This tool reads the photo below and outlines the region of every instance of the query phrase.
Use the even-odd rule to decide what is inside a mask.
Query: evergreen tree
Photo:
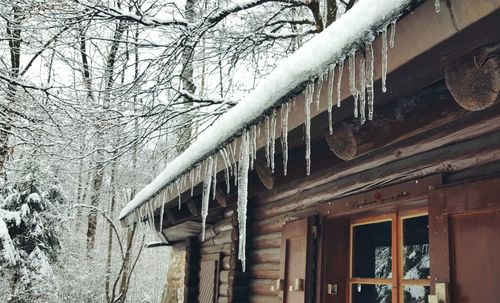
[[[21,173],[21,178],[13,184],[8,184],[0,190],[0,271],[2,278],[10,281],[11,292],[5,300],[10,303],[39,302],[57,302],[55,289],[56,285],[52,269],[52,265],[56,260],[60,245],[58,237],[58,221],[57,210],[64,200],[58,187],[54,185],[47,185],[42,183],[43,177],[37,164],[32,161],[27,161],[26,167]]]

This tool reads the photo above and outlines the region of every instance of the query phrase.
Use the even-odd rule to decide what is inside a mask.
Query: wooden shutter
[[[349,261],[349,232],[350,226],[348,217],[342,217],[338,218],[325,218],[322,230],[322,262],[321,264],[322,274],[320,302],[329,303],[342,303],[346,302],[348,287]]]
[[[431,294],[435,293],[436,283],[444,283],[449,286],[448,293],[450,297],[446,302],[500,302],[498,291],[500,276],[500,178],[487,180],[443,188],[432,191],[429,197],[429,231]]]
[[[313,292],[312,287],[312,267],[314,259],[313,252],[313,218],[306,218],[284,225],[282,232],[280,274],[280,279],[282,286],[279,292],[279,296],[280,302],[291,303],[300,303],[311,302]]]
[[[202,258],[200,268],[199,296],[199,303],[212,303],[217,302],[218,295],[218,291],[220,266],[220,254],[203,255]]]

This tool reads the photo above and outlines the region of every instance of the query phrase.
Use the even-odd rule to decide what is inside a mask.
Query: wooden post
[[[499,101],[500,79],[500,43],[490,45],[480,48],[462,57],[445,68],[445,77],[447,86],[457,103],[464,108],[471,111],[476,111],[488,108]]]

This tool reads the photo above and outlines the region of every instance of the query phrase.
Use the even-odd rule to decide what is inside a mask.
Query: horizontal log
[[[202,243],[202,247],[204,247],[218,245],[229,243],[231,242],[231,234],[232,230],[227,230],[218,234],[214,237],[210,239],[209,239]]]
[[[312,178],[290,183],[280,192],[263,197],[258,204],[266,204],[270,206],[256,208],[252,213],[254,220],[259,221],[281,214],[302,208],[307,205],[308,201],[305,201],[299,197],[309,191],[319,191],[328,184],[334,182],[342,182],[341,180],[350,176],[357,174],[408,158],[445,146],[480,136],[500,129],[500,117],[494,115],[500,110],[497,107],[480,119],[476,119],[476,116],[463,120],[456,121],[446,126],[432,131],[428,134],[422,135],[407,141],[403,142],[396,146],[383,148],[375,153],[374,156],[358,161],[350,161],[339,165],[333,170],[329,170],[318,174]]]
[[[227,270],[222,270],[221,272],[220,270],[219,279],[220,283],[228,283],[229,279],[229,272],[231,271]]]
[[[229,285],[226,283],[221,283],[219,286],[219,296],[228,297],[228,293]]]
[[[225,270],[229,270],[231,268],[230,265],[230,261],[231,257],[229,256],[224,256],[222,259],[222,269]]]
[[[248,298],[248,302],[251,303],[279,303],[280,301],[278,297],[279,296],[268,296],[254,295],[250,295]]]
[[[336,182],[333,182],[322,188],[303,192],[299,198],[301,204],[311,208],[315,207],[319,203],[331,201],[344,196],[370,190],[379,186],[384,186],[391,182],[402,182],[435,174],[454,172],[481,165],[498,161],[500,160],[500,132],[496,132],[453,145],[434,150],[382,166],[359,174],[344,178]]]
[[[266,234],[271,233],[280,232],[282,228],[282,225],[285,223],[282,218],[278,216],[279,217],[267,218],[263,220],[256,220],[254,224],[252,224],[250,228],[252,233],[255,234]],[[259,216],[263,216],[261,215],[259,214]],[[254,216],[257,217],[257,215]],[[257,212],[259,211],[258,209]]]
[[[273,296],[277,296],[278,292],[277,291],[272,289],[276,282],[275,280],[267,279],[252,279],[249,284],[249,286],[251,294],[256,295]]]
[[[281,252],[279,248],[270,248],[272,249],[268,249],[252,250],[249,254],[249,258],[251,262],[258,263],[279,263],[280,261],[280,252]]]
[[[255,169],[259,178],[262,183],[268,190],[273,188],[274,184],[274,177],[272,172],[265,162],[265,160],[257,159],[255,162]]]
[[[232,207],[228,207],[230,208],[226,208],[224,212],[224,218],[231,218],[233,216],[234,210]]]
[[[343,122],[335,126],[334,130],[332,135],[325,131],[325,139],[331,150],[336,156],[343,160],[351,160],[366,154],[382,147],[398,143],[403,140],[436,128],[466,116],[470,113],[457,105],[445,88],[440,86],[427,93],[427,95],[412,98],[410,101],[400,102],[393,106],[386,107],[382,111],[378,111],[372,121],[368,121],[360,127],[357,121],[349,122]],[[428,96],[430,93],[432,97]]]
[[[205,231],[205,241],[209,240],[213,238],[222,232],[233,229],[232,228],[232,222],[231,218],[224,218],[213,225]],[[201,241],[201,235],[197,238]]]
[[[215,245],[211,246],[201,247],[201,253],[204,254],[208,254],[219,253],[219,252],[225,255],[229,255],[231,252],[231,245],[229,244],[224,244],[220,245]]]
[[[251,238],[250,242],[251,244],[252,249],[276,248],[278,248],[281,246],[281,233],[279,232],[274,232],[274,233],[258,235],[258,236]]]
[[[481,110],[487,108],[500,101],[499,95],[500,87],[500,43],[495,44],[482,47],[460,58],[446,67],[445,72],[445,77],[446,83],[449,89],[457,103],[464,108],[473,111]]]
[[[278,269],[274,270],[272,269],[253,269],[253,268],[249,270],[249,272],[250,278],[255,279],[271,279],[275,280],[279,278],[280,273]],[[274,263],[276,264],[271,264],[273,265],[278,264]]]

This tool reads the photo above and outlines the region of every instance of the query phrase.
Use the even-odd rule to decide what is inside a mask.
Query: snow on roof
[[[123,221],[128,222],[127,217],[133,213],[139,208],[144,208],[144,204],[154,197],[163,189],[191,170],[197,164],[216,152],[242,131],[258,121],[272,108],[277,106],[282,99],[304,82],[316,78],[323,73],[330,65],[343,60],[352,51],[356,49],[365,42],[371,42],[379,30],[389,22],[397,18],[410,7],[412,0],[364,0],[358,2],[355,6],[322,32],[306,43],[292,55],[282,60],[274,71],[265,79],[244,99],[222,116],[180,155],[167,165],[165,169],[149,184],[140,191],[122,210],[119,217]],[[154,207],[158,208],[156,204],[148,208]]]

